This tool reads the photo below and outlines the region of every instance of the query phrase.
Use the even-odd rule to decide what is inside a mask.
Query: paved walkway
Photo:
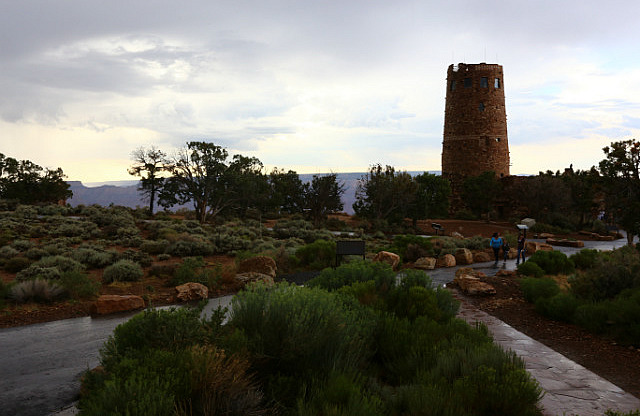
[[[640,400],[585,368],[515,329],[498,319],[462,301],[458,316],[469,323],[482,322],[487,326],[495,341],[505,349],[513,351],[524,360],[526,369],[539,383],[545,392],[541,405],[545,416],[569,415],[590,416],[602,416],[608,409],[627,412],[640,408]]]

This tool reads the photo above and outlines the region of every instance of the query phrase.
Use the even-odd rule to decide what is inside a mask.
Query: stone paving
[[[627,412],[640,408],[640,400],[585,368],[535,340],[520,332],[498,319],[462,301],[458,317],[472,324],[482,322],[487,326],[495,341],[506,350],[511,350],[524,360],[526,369],[539,383],[546,393],[540,403],[545,416],[555,416],[559,415],[602,416],[608,409]]]

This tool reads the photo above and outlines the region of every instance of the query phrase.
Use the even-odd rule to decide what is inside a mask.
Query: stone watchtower
[[[462,182],[466,177],[479,175],[487,171],[494,171],[498,178],[509,176],[509,156],[503,74],[502,65],[484,63],[476,64],[461,64],[448,66],[442,159],[442,175],[450,180],[454,194],[459,194]]]

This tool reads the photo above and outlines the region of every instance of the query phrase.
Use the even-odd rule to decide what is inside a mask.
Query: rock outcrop
[[[475,276],[473,270],[469,268],[460,268],[456,273],[453,283],[457,285],[465,294],[473,296],[480,296],[495,295],[496,291],[494,287],[487,283],[481,281],[479,277]]]
[[[453,255],[449,254],[446,254],[437,259],[437,266],[440,267],[452,267],[456,266],[456,259]]]
[[[474,259],[473,253],[468,249],[464,248],[460,248],[455,251],[455,256],[456,264],[461,265],[468,265],[473,263]]]
[[[235,279],[243,286],[255,283],[261,283],[269,287],[274,286],[274,279],[269,275],[261,273],[253,272],[246,272],[242,273],[236,274]]]
[[[526,255],[529,256],[531,255],[537,251],[553,251],[553,247],[551,245],[544,243],[539,242],[527,241],[525,245]]]
[[[553,238],[547,238],[546,243],[550,245],[561,246],[579,248],[583,248],[584,246],[584,242],[580,240],[559,239]]]

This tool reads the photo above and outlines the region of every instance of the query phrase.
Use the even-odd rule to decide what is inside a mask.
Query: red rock
[[[98,299],[92,306],[92,313],[98,315],[102,315],[120,312],[130,311],[144,308],[145,304],[142,297],[134,295],[101,295]]]
[[[277,267],[275,260],[269,257],[265,256],[259,256],[251,258],[242,261],[238,266],[238,273],[252,272],[266,275],[270,276],[275,279],[276,275]]]

